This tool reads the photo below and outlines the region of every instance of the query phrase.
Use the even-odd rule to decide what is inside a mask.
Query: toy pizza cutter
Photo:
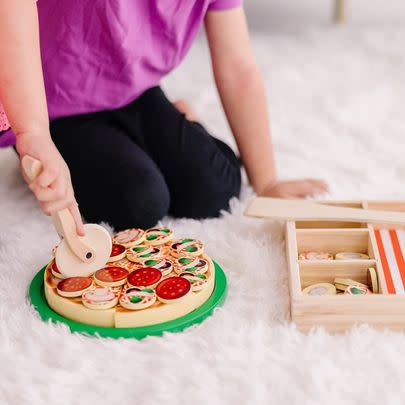
[[[61,243],[56,247],[55,258],[57,266],[62,275],[66,277],[84,276],[85,277],[104,267],[109,259],[112,247],[112,242],[111,237],[106,229],[99,225],[95,224],[84,224],[85,236],[77,236],[76,227],[73,217],[68,209],[64,209],[53,214],[52,217],[55,228],[61,239]],[[27,155],[22,158],[21,164],[26,175],[32,182],[36,179],[42,170],[42,163]]]

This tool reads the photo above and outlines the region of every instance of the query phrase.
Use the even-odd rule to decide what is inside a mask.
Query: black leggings
[[[239,196],[241,184],[240,161],[226,144],[210,135],[200,124],[188,121],[169,101],[158,86],[149,90],[129,105],[119,109],[59,119],[51,122],[51,136],[70,169],[75,195],[84,218],[90,222],[107,222],[117,230],[133,227],[149,228],[167,214],[175,217],[202,218],[218,216],[220,210],[228,209],[230,197]]]

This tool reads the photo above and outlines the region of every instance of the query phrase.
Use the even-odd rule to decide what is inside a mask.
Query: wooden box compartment
[[[332,229],[325,228],[321,229],[296,229],[297,257],[298,259],[298,254],[311,251],[315,251],[326,252],[334,254],[341,252],[354,252],[366,254],[373,260],[375,257],[374,248],[370,236],[370,232],[368,228],[352,228]]]
[[[368,268],[372,268],[376,269],[376,264],[375,260],[361,260],[349,261],[336,260],[332,261],[300,261],[299,268],[300,276],[301,290],[311,285],[319,283],[329,283],[333,284],[336,277],[337,278],[351,279],[367,285],[367,272]],[[338,296],[344,297],[342,294]]]

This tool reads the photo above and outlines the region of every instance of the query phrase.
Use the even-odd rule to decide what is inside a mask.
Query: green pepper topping
[[[179,258],[179,263],[182,264],[188,264],[192,262],[192,260],[188,258],[181,258],[180,260]]]

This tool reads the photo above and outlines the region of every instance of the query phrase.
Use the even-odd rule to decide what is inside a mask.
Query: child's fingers
[[[65,200],[67,196],[67,188],[66,183],[60,180],[56,180],[50,187],[42,188],[36,181],[29,186],[32,191],[40,202],[48,202],[60,200]]]
[[[43,170],[36,180],[39,186],[44,188],[50,186],[60,174],[60,168],[57,166],[49,164],[44,163],[44,168]]]
[[[328,188],[326,183],[322,181],[318,180],[309,179],[299,182],[297,185],[297,191],[299,195],[306,196],[324,193],[328,191]]]
[[[328,185],[325,181],[321,180],[318,180],[312,179],[311,182],[314,188],[315,188],[324,192],[328,191]]]
[[[304,180],[306,181],[301,181],[299,182],[295,185],[293,190],[291,190],[292,194],[299,198],[303,198],[317,194],[319,194],[323,193],[327,190],[324,185],[317,181],[309,180]]]
[[[40,202],[40,206],[42,210],[45,214],[49,216],[58,211],[60,211],[66,208],[70,211],[72,215],[76,225],[76,231],[79,236],[84,236],[85,232],[81,216],[76,201],[58,201],[54,202]]]
[[[71,206],[72,202],[71,200],[57,200],[59,201],[43,202],[39,202],[41,208],[44,213],[49,216],[58,211],[60,211]]]
[[[76,226],[77,234],[80,236],[84,236],[85,234],[85,232],[82,220],[78,206],[76,202],[69,207],[69,209],[73,217],[76,224]]]
[[[24,169],[23,169],[21,164],[20,163],[20,168],[22,176],[24,180],[28,185],[32,184],[32,180],[28,177]]]

